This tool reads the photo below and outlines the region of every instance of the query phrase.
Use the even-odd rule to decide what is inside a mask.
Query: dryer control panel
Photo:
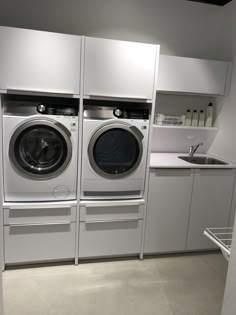
[[[132,109],[120,108],[118,107],[113,110],[113,113],[116,118],[131,119],[141,119],[148,120],[149,118],[149,113],[148,109]]]
[[[139,120],[148,121],[150,112],[149,114],[150,109],[148,104],[144,103],[121,102],[117,101],[102,101],[86,100],[84,106],[84,118],[93,119],[128,119],[135,120],[135,119]]]

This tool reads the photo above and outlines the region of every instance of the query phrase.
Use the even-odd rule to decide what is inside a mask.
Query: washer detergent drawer
[[[137,204],[137,201],[132,202],[126,201],[107,201],[105,202],[86,202],[80,206],[80,221],[103,220],[137,219],[143,219],[144,213],[144,200]]]
[[[5,250],[5,264],[20,263],[24,263],[66,259],[73,259],[75,256],[75,223],[66,222],[64,223],[35,224],[27,224],[4,226]]]
[[[113,256],[126,255],[137,254],[140,252],[141,244],[142,228],[143,220],[133,219],[128,220],[124,220],[110,221],[101,221],[81,222],[80,225],[79,250],[79,258],[99,257],[106,256]]]
[[[28,223],[34,223],[67,222],[75,222],[76,218],[76,205],[63,203],[55,203],[51,204],[45,203],[32,204],[27,204],[4,205],[4,225],[18,224],[23,223],[27,224]]]

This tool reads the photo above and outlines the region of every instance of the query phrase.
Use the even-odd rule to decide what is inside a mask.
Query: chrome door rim
[[[19,125],[12,135],[9,144],[9,159],[14,170],[20,175],[26,177],[30,179],[38,180],[42,180],[51,179],[56,177],[62,173],[67,167],[71,159],[72,155],[72,144],[70,139],[71,135],[68,129],[63,125],[55,120],[49,119],[34,118],[30,120],[26,121]],[[60,133],[64,139],[66,143],[67,147],[67,155],[65,160],[63,164],[55,171],[49,174],[34,174],[27,171],[19,164],[16,158],[14,150],[16,140],[21,133],[25,130],[30,127],[37,126],[35,125],[46,126],[51,127]]]
[[[94,171],[99,175],[108,179],[112,179],[123,178],[129,175],[135,171],[138,167],[140,164],[143,154],[143,148],[142,141],[143,135],[137,127],[124,123],[111,122],[109,123],[104,125],[98,128],[93,134],[90,139],[90,141],[88,147],[88,155],[90,164]],[[105,172],[99,167],[97,165],[96,161],[95,161],[93,152],[94,146],[97,140],[103,133],[107,131],[116,128],[125,130],[129,132],[134,136],[138,143],[139,151],[139,155],[137,160],[133,166],[132,168],[125,172],[120,174],[110,174]]]

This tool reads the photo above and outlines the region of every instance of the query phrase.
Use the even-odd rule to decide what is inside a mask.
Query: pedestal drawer
[[[125,220],[103,221],[98,221],[84,222],[80,223],[79,251],[79,258],[91,257],[114,256],[122,255],[137,254],[140,252],[141,244],[142,228],[143,220],[136,220],[129,219]]]
[[[14,205],[4,206],[4,225],[18,224],[37,223],[63,222],[67,221],[68,222],[75,222],[76,218],[76,205],[65,204],[61,203],[50,205],[52,204],[46,204],[40,203],[42,204],[32,204]]]
[[[20,263],[42,261],[64,259],[71,259],[75,257],[75,223],[66,222],[62,223],[34,224],[28,224],[5,226],[4,225],[5,248],[5,264],[16,263]]]
[[[139,201],[114,201],[88,202],[80,204],[80,221],[84,222],[89,220],[105,220],[109,221],[110,220],[135,219],[143,219],[144,213],[144,200]]]

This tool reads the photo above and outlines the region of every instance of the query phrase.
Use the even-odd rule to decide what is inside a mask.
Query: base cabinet
[[[90,201],[84,202],[80,207],[80,218],[79,241],[79,258],[86,258],[99,257],[114,256],[140,254],[141,249],[141,245],[143,226],[144,204],[144,200],[134,201],[129,200],[121,201],[102,201],[98,202]]]
[[[203,235],[205,228],[228,227],[229,221],[234,181],[234,170],[230,169],[199,169],[195,171],[192,198],[188,235],[187,246],[187,250],[195,250],[215,248],[217,247]]]
[[[141,246],[142,224],[143,220],[129,220],[131,221],[103,222],[90,222],[88,223],[84,222],[80,223],[79,253],[79,258],[99,257],[106,256],[115,256],[124,255],[139,254]]]
[[[5,264],[19,264],[58,260],[67,260],[75,258],[76,212],[76,201],[69,202],[59,202],[51,204],[52,203],[10,203],[4,205],[4,260]]]
[[[146,227],[144,253],[158,253],[203,250],[217,248],[202,234],[206,228],[217,227],[227,227],[230,220],[230,212],[232,217],[233,215],[231,210],[235,201],[233,197],[235,171],[232,169],[152,169],[150,172]]]
[[[6,226],[4,227],[5,249],[5,263],[8,264],[36,262],[51,260],[73,259],[75,254],[75,223],[63,223],[57,224],[49,223],[51,224],[31,225],[24,225]]]
[[[148,200],[148,208],[146,226],[144,253],[158,253],[180,251],[185,249],[186,245],[187,232],[188,228],[189,211],[191,200],[193,177],[193,171],[188,169],[152,169],[150,173]]]

